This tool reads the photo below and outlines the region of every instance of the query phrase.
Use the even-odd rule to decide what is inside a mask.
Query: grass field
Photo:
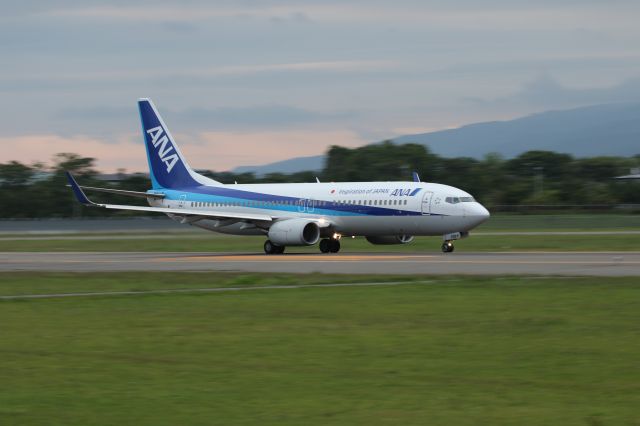
[[[176,294],[0,301],[0,425],[222,424],[317,425],[387,424],[480,425],[640,425],[640,383],[639,352],[640,286],[637,278],[458,278],[412,277],[427,282],[391,287],[326,287],[201,294]],[[225,287],[383,280],[399,280],[393,277],[354,277],[172,273],[80,274],[0,273],[0,295],[133,289]]]
[[[483,233],[501,232],[580,231],[620,232],[640,230],[640,215],[604,215],[498,215],[472,233],[472,237],[456,242],[456,251],[534,251],[538,250],[563,251],[640,251],[640,234],[593,235],[483,235]],[[174,251],[178,252],[189,251],[214,252],[227,251],[261,252],[265,237],[241,237],[224,235],[200,230],[185,226],[185,232],[178,232],[174,229],[168,234],[139,234],[105,233],[70,235],[48,235],[44,240],[32,235],[0,235],[0,251]],[[347,238],[343,240],[342,250],[346,252],[375,251],[405,252],[409,251],[436,252],[440,251],[441,237],[418,237],[410,245],[375,246],[360,237],[354,240]],[[318,252],[317,246],[299,248],[289,247],[286,252]]]
[[[476,229],[479,232],[492,231],[576,231],[609,230],[619,231],[628,230],[640,230],[640,215],[636,214],[535,214],[528,215],[518,214],[508,214],[500,213],[498,214],[493,214],[489,220]]]

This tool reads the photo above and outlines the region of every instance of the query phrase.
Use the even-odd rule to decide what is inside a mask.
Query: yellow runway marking
[[[267,263],[291,263],[306,262],[313,263],[336,262],[368,262],[415,263],[421,261],[427,263],[476,264],[530,264],[534,265],[545,264],[574,265],[633,265],[640,264],[640,261],[626,261],[617,259],[607,260],[520,260],[493,259],[477,260],[453,259],[444,259],[440,256],[434,255],[415,255],[411,256],[401,255],[347,255],[333,256],[311,255],[276,256],[256,255],[234,255],[212,256],[202,255],[204,256],[171,257],[152,259],[157,262],[198,262]]]
[[[327,261],[375,261],[382,260],[421,259],[434,256],[412,256],[400,255],[378,256],[356,255],[327,256],[317,255],[269,256],[263,255],[226,255],[222,256],[193,256],[173,258],[163,258],[158,260],[175,260],[198,261],[249,261],[253,262],[258,261],[274,262],[293,261],[297,262],[302,261],[318,261],[322,262]]]

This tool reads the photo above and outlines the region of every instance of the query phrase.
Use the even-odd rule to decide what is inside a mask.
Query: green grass
[[[317,425],[387,424],[472,425],[637,425],[640,421],[640,384],[638,324],[640,308],[640,285],[636,278],[440,278],[430,277],[431,283],[388,287],[315,288],[207,294],[181,294],[8,301],[0,302],[0,425],[216,424]],[[330,276],[310,276],[159,273],[95,274],[0,274],[0,293],[60,291],[180,286],[292,284],[332,281]],[[354,276],[348,279],[366,281],[385,277]]]
[[[120,291],[143,291],[148,290],[214,288],[237,287],[254,287],[274,285],[296,285],[300,284],[311,285],[331,283],[370,282],[403,282],[424,281],[425,277],[401,275],[380,275],[370,276],[366,275],[298,274],[263,274],[218,272],[214,273],[196,272],[186,274],[188,279],[182,280],[183,273],[152,273],[150,278],[143,272],[93,273],[54,272],[1,272],[0,277],[0,296],[59,293]]]
[[[491,216],[490,220],[478,227],[477,232],[506,231],[575,231],[610,230],[614,231],[635,230],[640,230],[640,215],[636,214],[533,214],[529,215],[517,214],[505,214],[499,213]]]
[[[503,232],[606,231],[620,232],[629,231],[640,231],[640,215],[620,214],[525,215],[498,214],[472,232],[470,238],[456,242],[456,251],[537,251],[541,250],[558,251],[640,251],[640,238],[637,234],[617,235],[483,235],[483,233]],[[133,233],[115,233],[68,234],[44,240],[33,239],[35,235],[6,235],[0,239],[0,251],[113,251],[178,252],[191,251],[214,252],[262,252],[263,237],[239,237],[204,231],[185,226],[183,232],[173,229],[165,233],[155,233],[151,239],[147,234],[137,234],[136,239],[131,239]],[[417,237],[410,245],[386,246],[373,246],[360,237],[354,240],[343,239],[342,250],[346,252],[408,252],[412,251],[439,252],[441,242],[440,237]],[[317,253],[319,248],[315,247],[289,247],[286,252]],[[105,236],[116,239],[99,239]]]
[[[111,239],[105,240],[95,239],[8,240],[0,241],[0,251],[131,251],[154,252],[261,252],[265,237],[249,237],[229,236],[202,231],[203,235],[184,234],[173,234],[164,238],[145,239],[143,235],[136,239]],[[519,236],[515,235],[472,235],[468,238],[456,242],[456,251],[537,251],[541,250],[560,251],[640,251],[640,235],[634,234],[624,235],[568,235],[564,236],[534,235]],[[439,252],[442,241],[440,237],[416,237],[412,243],[405,245],[372,245],[363,238],[342,238],[342,252]],[[309,247],[288,247],[286,252],[319,253],[317,246]]]
[[[640,231],[640,215],[606,214],[548,215],[521,215],[499,214],[493,216],[488,222],[472,232],[471,238],[456,242],[456,251],[535,251],[539,250],[562,251],[640,251],[640,238],[637,234],[621,235],[568,235],[564,236],[544,235],[483,235],[481,233],[502,232],[569,231]],[[265,238],[231,236],[204,231],[185,226],[184,232],[174,229],[165,234],[154,234],[153,238],[148,238],[148,234],[137,234],[135,239],[131,239],[132,233],[63,234],[59,239],[54,235],[45,240],[33,239],[35,235],[6,235],[0,238],[0,251],[111,251],[178,252],[191,251],[214,252],[230,251],[243,252],[260,252]],[[343,239],[342,250],[348,252],[377,251],[408,252],[412,251],[436,252],[440,250],[441,239],[437,237],[418,237],[410,245],[388,246],[373,246],[360,237],[354,240],[347,238]],[[289,247],[286,252],[301,252],[318,253],[316,246],[299,248]],[[117,239],[99,239],[105,236]]]

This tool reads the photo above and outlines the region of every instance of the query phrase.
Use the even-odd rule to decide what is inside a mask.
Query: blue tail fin
[[[142,126],[153,189],[175,189],[186,188],[203,185],[221,185],[220,183],[196,173],[189,166],[155,107],[150,99],[140,99],[138,103]]]

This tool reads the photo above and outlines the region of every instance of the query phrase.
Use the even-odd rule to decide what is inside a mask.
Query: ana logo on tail
[[[169,139],[160,125],[156,127],[148,130],[145,132],[152,137],[152,144],[157,150],[158,155],[163,163],[167,166],[167,173],[170,173],[174,166],[180,160],[176,152],[170,154],[171,151],[174,151],[174,147],[169,143]]]

